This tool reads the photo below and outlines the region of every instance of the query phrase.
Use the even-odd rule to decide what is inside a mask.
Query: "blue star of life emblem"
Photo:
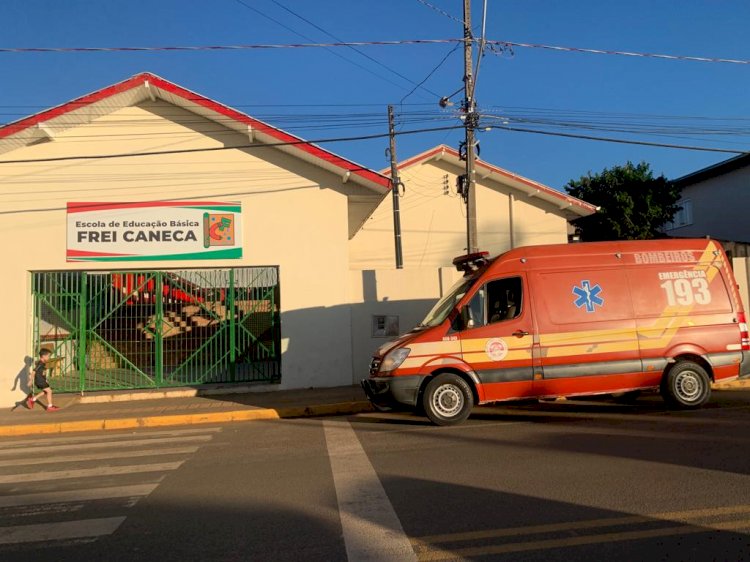
[[[589,280],[583,280],[580,287],[576,286],[573,289],[573,294],[578,297],[574,302],[575,306],[579,308],[586,307],[586,311],[590,313],[595,311],[595,306],[603,306],[605,300],[599,295],[602,290],[601,286],[597,284],[592,287]]]

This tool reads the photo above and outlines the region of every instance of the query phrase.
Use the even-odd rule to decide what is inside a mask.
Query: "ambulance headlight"
[[[380,367],[380,372],[388,372],[397,369],[404,361],[408,356],[410,352],[410,348],[398,348],[388,353],[383,360]]]

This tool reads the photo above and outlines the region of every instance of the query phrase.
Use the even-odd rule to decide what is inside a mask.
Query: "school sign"
[[[67,247],[66,258],[68,262],[109,262],[183,260],[236,259],[242,258],[241,233],[241,204],[237,202],[194,201],[107,203],[97,202],[76,202],[67,204]]]

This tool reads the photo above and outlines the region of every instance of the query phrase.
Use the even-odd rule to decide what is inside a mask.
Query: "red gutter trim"
[[[0,128],[0,139],[17,133],[26,129],[86,106],[131,89],[141,84],[150,78],[148,74],[139,74],[124,81],[86,95],[45,111],[6,125]]]
[[[303,142],[292,147],[301,150],[317,158],[390,190],[390,180],[378,173],[363,167],[312,144],[306,143],[300,138],[275,128],[265,123],[177,85],[150,73],[140,73],[124,81],[13,123],[0,127],[0,139],[112,96],[142,85],[147,81],[157,87],[184,99],[195,103],[266,134],[281,142]]]
[[[532,188],[537,189],[564,201],[590,210],[596,212],[597,208],[596,206],[574,197],[564,194],[545,185],[536,182],[480,160],[476,160],[477,166],[491,171],[503,176],[520,182]],[[438,154],[447,153],[455,157],[459,157],[459,153],[454,149],[445,145],[440,145],[435,148],[406,160],[398,164],[398,168],[401,169],[429,159]]]

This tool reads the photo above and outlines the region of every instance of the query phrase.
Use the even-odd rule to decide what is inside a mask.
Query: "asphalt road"
[[[463,426],[438,428],[410,414],[365,414],[325,419],[282,420],[199,427],[7,439],[0,442],[0,560],[456,560],[605,560],[609,562],[641,560],[750,560],[750,391],[716,392],[709,406],[694,412],[668,412],[658,398],[646,397],[633,406],[594,401],[535,403],[479,408]]]

